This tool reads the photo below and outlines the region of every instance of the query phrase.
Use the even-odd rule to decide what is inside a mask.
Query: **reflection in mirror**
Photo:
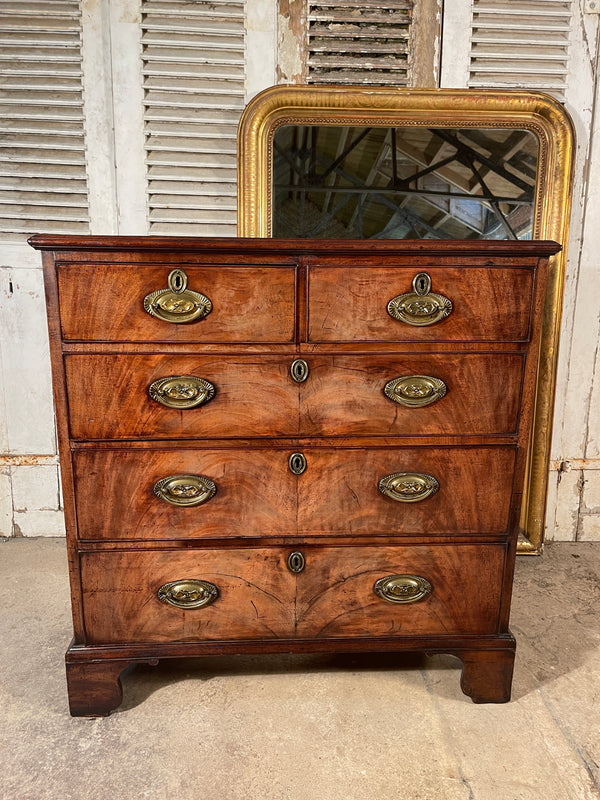
[[[280,238],[310,238],[531,239],[539,148],[537,136],[530,131],[511,128],[349,127],[340,126],[284,125],[276,130],[273,142],[273,236]]]

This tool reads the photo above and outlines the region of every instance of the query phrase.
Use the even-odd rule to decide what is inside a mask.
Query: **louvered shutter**
[[[409,45],[411,34],[413,0],[346,0],[342,3],[326,2],[308,2],[308,83],[363,84],[409,86]]]
[[[150,233],[205,235],[235,235],[237,222],[236,155],[237,124],[245,103],[245,40],[244,3],[191,0],[145,0],[142,4],[143,69],[145,98],[145,123]]]
[[[568,43],[572,14],[572,3],[564,0],[473,0],[473,11],[470,62],[469,87],[521,88],[551,92],[558,100],[564,100],[567,75]]]
[[[81,71],[81,24],[78,0],[16,0],[12,2],[0,1],[0,240],[21,241],[32,232],[87,232],[89,228],[83,123]]]

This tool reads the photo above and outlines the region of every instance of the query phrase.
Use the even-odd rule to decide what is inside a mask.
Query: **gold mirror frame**
[[[263,91],[248,104],[241,118],[238,134],[238,236],[270,237],[272,229],[272,155],[274,134],[282,125],[401,126],[508,128],[533,131],[539,142],[538,171],[534,211],[533,238],[557,240],[563,247],[563,251],[552,258],[542,328],[541,355],[538,375],[535,413],[523,499],[518,552],[532,554],[541,553],[543,541],[558,349],[566,259],[573,169],[574,133],[570,118],[560,103],[546,94],[518,91],[474,90],[425,90],[324,86],[277,86]]]

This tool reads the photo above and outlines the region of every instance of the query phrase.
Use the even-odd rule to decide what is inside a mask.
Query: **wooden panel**
[[[298,385],[290,377],[289,366],[294,357],[242,356],[123,355],[71,355],[65,357],[72,437],[79,439],[163,438],[257,436],[292,436],[298,433]],[[193,376],[205,379],[215,386],[217,392],[210,401],[199,407],[187,409],[168,408],[149,397],[148,388],[152,382],[167,376]]]
[[[298,479],[298,521],[300,534],[433,534],[504,533],[507,529],[516,449],[510,447],[436,448],[427,447],[415,448],[390,447],[385,449],[306,449],[307,469]],[[437,493],[419,502],[402,503],[385,496],[378,490],[378,480],[395,472],[416,472],[431,475],[437,479],[440,487]]]
[[[306,569],[298,576],[296,607],[298,636],[331,637],[348,635],[371,636],[438,634],[491,634],[497,631],[505,550],[503,545],[476,545],[337,548],[333,547],[306,549]],[[409,574],[424,577],[433,587],[432,593],[422,600],[407,604],[392,603],[375,595],[373,588],[376,580],[394,574]]]
[[[420,354],[357,356],[306,356],[310,371],[309,378],[301,385],[302,433],[309,435],[392,435],[489,434],[514,433],[517,428],[523,357],[518,354]],[[386,397],[383,390],[387,382],[397,377],[422,374],[442,379],[447,387],[446,395],[429,406],[419,408],[402,406]]]
[[[309,341],[403,341],[418,342],[441,341],[523,341],[528,338],[533,272],[525,269],[437,268],[424,268],[432,280],[432,292],[448,297],[453,302],[453,311],[445,320],[427,327],[415,327],[392,318],[387,311],[387,303],[397,295],[412,292],[412,279],[423,268],[312,267],[309,276]]]
[[[296,528],[296,478],[288,469],[288,458],[292,451],[256,450],[153,450],[133,452],[124,450],[80,451],[74,454],[74,469],[79,536],[83,539],[167,539],[201,537],[242,537],[295,534]],[[176,474],[204,475],[214,481],[217,487],[216,495],[203,504],[193,507],[178,507],[154,496],[153,486],[159,479]]]
[[[83,601],[88,643],[161,642],[211,640],[243,638],[257,639],[289,636],[293,629],[295,578],[285,565],[286,552],[266,549],[227,550],[107,552],[82,555]],[[188,578],[205,580],[218,586],[219,597],[211,606],[194,609],[180,609],[161,602],[157,597],[157,591],[164,583]]]
[[[253,268],[237,266],[191,267],[177,262],[162,266],[67,264],[58,264],[58,280],[63,337],[67,340],[194,342],[288,342],[293,340],[294,331],[295,273],[293,268]],[[143,308],[144,297],[152,292],[168,288],[168,275],[173,268],[184,269],[188,277],[188,289],[205,294],[213,304],[212,312],[204,319],[189,323],[176,324],[163,321],[149,315]]]

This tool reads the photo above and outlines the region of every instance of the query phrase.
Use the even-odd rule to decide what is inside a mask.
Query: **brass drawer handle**
[[[205,476],[185,474],[179,474],[166,477],[161,479],[154,484],[153,491],[157,497],[173,505],[187,507],[197,506],[210,500],[216,494],[216,486],[214,482]]]
[[[413,326],[426,326],[434,324],[448,317],[453,309],[452,303],[448,297],[431,292],[431,277],[425,272],[416,274],[412,283],[413,292],[398,295],[390,300],[387,307],[388,313],[395,319]]]
[[[378,481],[378,488],[380,492],[396,501],[406,503],[411,503],[421,501],[429,497],[438,491],[439,487],[439,483],[433,476],[421,473],[407,472],[389,474]]]
[[[177,409],[185,409],[197,407],[208,402],[214,397],[215,391],[214,385],[204,379],[193,376],[168,376],[155,381],[148,387],[148,392],[151,399],[167,407]]]
[[[305,457],[303,453],[297,452],[290,455],[288,462],[289,468],[291,472],[295,475],[300,475],[304,473],[307,467],[307,462]]]
[[[304,359],[295,359],[290,366],[290,374],[293,380],[298,383],[302,383],[308,378],[309,372],[309,367],[307,363]]]
[[[447,391],[446,384],[441,379],[424,375],[409,375],[399,377],[389,381],[384,388],[385,395],[394,402],[406,407],[425,407],[444,397]]]
[[[147,313],[164,321],[178,324],[191,322],[206,317],[212,310],[212,302],[203,294],[187,289],[188,277],[182,269],[174,269],[168,276],[168,288],[152,292],[145,297],[143,303]]]
[[[380,598],[392,603],[414,603],[430,595],[433,590],[432,584],[423,577],[405,574],[387,576],[376,581],[373,588],[374,593]]]
[[[162,602],[180,608],[186,609],[206,607],[214,602],[219,596],[219,589],[213,584],[204,580],[192,579],[183,579],[176,581],[167,583],[160,587],[157,592],[158,599]]]

